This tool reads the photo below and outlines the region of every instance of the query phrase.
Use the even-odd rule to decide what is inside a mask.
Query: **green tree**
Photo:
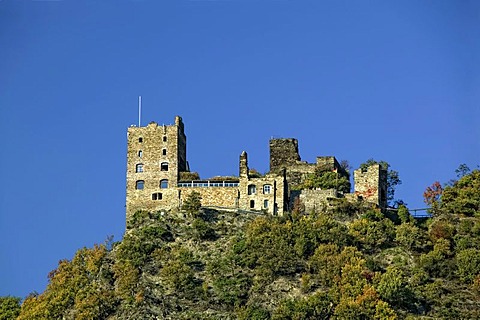
[[[391,242],[395,236],[395,228],[392,221],[384,217],[382,213],[373,210],[368,212],[361,218],[353,221],[348,225],[349,229],[349,234],[353,237],[354,241],[366,250],[370,250],[379,249],[383,246]]]
[[[192,226],[194,233],[194,235],[197,240],[214,240],[216,239],[216,235],[215,231],[210,224],[199,218],[197,218],[193,221]]]
[[[475,170],[470,173],[463,176],[451,186],[445,187],[441,199],[443,208],[450,213],[468,216],[475,216],[480,217],[480,170]]]
[[[458,168],[455,170],[455,174],[456,172],[458,178],[461,178],[470,173],[471,170],[470,169],[466,164],[460,164]]]
[[[197,216],[199,215],[199,211],[201,207],[201,202],[202,198],[200,193],[196,191],[192,191],[187,197],[183,203],[182,208],[184,210],[189,214],[193,216]]]
[[[406,279],[402,270],[394,266],[388,266],[386,272],[379,277],[380,279],[376,287],[376,288],[382,299],[391,304],[391,305],[395,305],[400,306],[407,303],[410,297],[410,293]]]
[[[21,306],[20,308],[20,301],[21,299],[17,297],[7,296],[3,296],[5,297],[0,297],[0,320],[15,320],[20,313]]]
[[[475,278],[480,275],[480,249],[474,248],[470,248],[468,249],[462,250],[456,254],[457,272],[461,280],[467,283],[472,283]]]
[[[404,223],[396,227],[396,236],[395,238],[396,242],[406,249],[411,250],[421,250],[426,244],[425,232],[421,229],[416,226],[410,222],[408,223]]]
[[[328,293],[322,292],[318,292],[310,296],[303,298],[286,300],[281,302],[279,306],[274,311],[271,319],[276,320],[285,320],[296,319],[300,320],[329,319],[333,313],[333,306],[334,306],[332,298]]]

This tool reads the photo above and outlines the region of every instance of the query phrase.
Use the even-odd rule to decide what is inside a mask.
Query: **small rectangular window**
[[[138,190],[143,190],[144,188],[144,181],[142,180],[138,180],[137,182],[136,180],[136,184],[135,188]]]
[[[166,155],[167,154],[167,150],[165,149],[162,150],[162,155]]]
[[[166,162],[162,162],[160,168],[161,166],[161,171],[168,171],[168,163]]]
[[[264,200],[264,208],[268,208],[269,201],[268,200]]]
[[[267,185],[269,184],[263,186],[263,193],[266,194],[270,194],[271,192],[271,185]]]
[[[138,142],[141,143],[143,142],[143,138],[141,137],[139,137]]]
[[[251,195],[256,193],[256,186],[254,185],[249,185],[248,188],[248,195]]]
[[[152,200],[162,200],[162,193],[153,193],[152,196]]]
[[[165,189],[163,188],[168,188],[168,180],[166,179],[162,179],[160,182],[160,188]]]
[[[250,207],[252,210],[255,206],[255,201],[254,200],[250,200]]]
[[[144,172],[143,168],[143,164],[137,164],[136,167],[136,173],[139,173]]]
[[[167,137],[165,136],[163,136],[163,142],[166,142],[167,141]]]

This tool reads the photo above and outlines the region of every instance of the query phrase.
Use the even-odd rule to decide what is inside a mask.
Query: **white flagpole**
[[[139,96],[138,101],[139,115],[138,113],[139,119],[138,125],[140,128],[141,124],[141,96]]]

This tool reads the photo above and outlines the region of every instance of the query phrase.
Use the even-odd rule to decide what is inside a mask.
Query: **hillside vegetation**
[[[23,301],[18,319],[295,319],[480,319],[480,171],[476,170],[465,174],[446,188],[434,183],[425,193],[425,198],[432,209],[433,218],[414,220],[405,207],[383,213],[376,209],[341,201],[337,201],[320,212],[304,213],[298,203],[293,213],[285,217],[207,210],[197,210],[200,199],[193,197],[183,212],[166,214],[138,212],[127,222],[128,228],[122,241],[80,249],[71,261],[61,261],[57,269],[50,273],[48,286],[44,293],[30,295]],[[3,298],[11,304],[13,298]]]

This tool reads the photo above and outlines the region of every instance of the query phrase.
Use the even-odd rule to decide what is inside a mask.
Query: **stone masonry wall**
[[[338,198],[338,194],[334,189],[322,190],[310,190],[307,189],[296,192],[296,197],[298,197],[305,208],[305,212],[310,213],[319,210],[329,204],[327,199]]]
[[[354,182],[355,184],[354,189],[354,193],[359,197],[368,202],[374,203],[382,207],[386,207],[386,171],[382,169],[379,164],[375,164],[370,166],[364,172],[361,168],[354,171]]]
[[[298,143],[297,139],[271,139],[269,143],[270,147],[270,172],[275,171],[287,166],[296,164],[297,162],[301,160],[298,150]]]
[[[178,188],[180,193],[181,203],[183,203],[190,193],[194,191],[199,192],[202,198],[201,202],[203,206],[212,206],[234,208],[238,208],[238,201],[239,189],[236,187],[187,187],[185,188]]]
[[[165,125],[161,126],[153,122],[144,127],[132,127],[128,128],[127,139],[127,182],[126,199],[127,215],[133,213],[139,208],[154,208],[161,207],[163,204],[177,198],[170,189],[177,186],[179,169],[184,169],[186,165],[186,139],[183,130],[183,124],[180,117],[175,117],[175,125]],[[153,194],[158,194],[161,193],[162,201],[158,200],[153,200]],[[161,188],[161,180],[168,181],[168,188]],[[137,189],[137,184],[143,180],[143,189]]]

